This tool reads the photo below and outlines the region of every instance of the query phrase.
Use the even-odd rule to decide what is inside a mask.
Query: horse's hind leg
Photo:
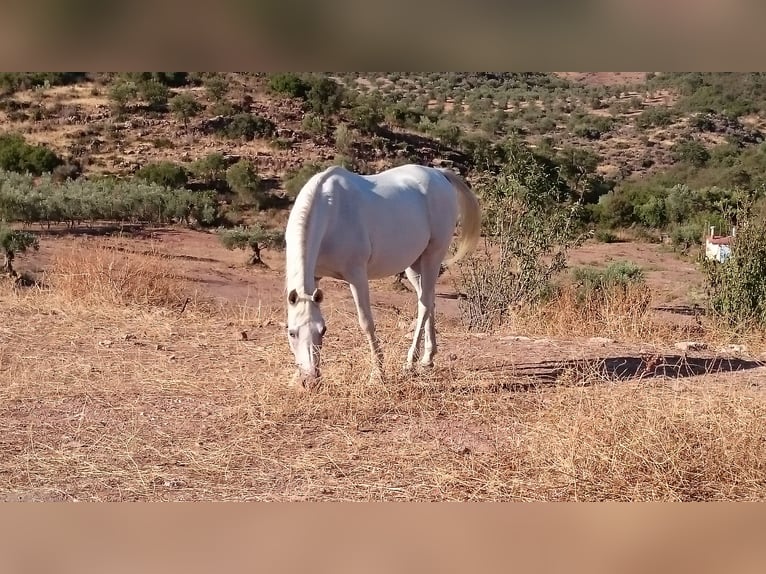
[[[422,339],[424,339],[424,351],[420,363],[425,366],[432,366],[436,348],[435,326],[434,319],[435,295],[435,286],[438,275],[439,265],[442,259],[433,251],[425,251],[416,266],[417,270],[411,268],[407,270],[408,277],[414,286],[417,282],[418,302],[418,312],[413,340],[408,353],[406,368],[411,368],[419,356],[419,348]]]

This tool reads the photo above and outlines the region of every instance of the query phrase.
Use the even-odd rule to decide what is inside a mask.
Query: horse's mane
[[[293,288],[299,289],[299,293],[305,290],[305,280],[306,266],[308,262],[308,257],[306,251],[311,215],[323,183],[334,170],[330,168],[315,175],[306,183],[297,196],[289,218],[288,235],[293,235],[286,237],[287,246],[286,255],[286,290]]]

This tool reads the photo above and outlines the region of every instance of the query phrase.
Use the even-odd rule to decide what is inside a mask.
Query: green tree
[[[205,89],[208,96],[213,102],[218,103],[222,102],[228,93],[229,87],[229,81],[223,76],[217,74],[208,78],[204,82]]]
[[[0,245],[4,258],[2,269],[3,272],[13,277],[17,277],[17,274],[13,267],[13,262],[16,256],[26,252],[30,249],[38,250],[39,246],[38,238],[34,235],[27,232],[14,230],[0,223]]]
[[[762,329],[766,326],[766,223],[759,217],[741,215],[736,237],[731,249],[731,257],[722,263],[703,259],[703,263],[709,295],[709,307],[711,316],[733,329],[741,333],[753,328]]]
[[[159,112],[165,112],[167,108],[170,91],[166,85],[156,80],[149,80],[138,83],[138,94],[146,103],[149,110]]]
[[[342,86],[332,79],[327,77],[323,77],[314,80],[311,84],[311,88],[308,93],[308,101],[313,111],[324,116],[331,116],[339,111],[343,102],[344,92]]]
[[[170,101],[170,106],[171,110],[177,118],[183,122],[185,131],[188,131],[188,123],[190,119],[197,116],[202,109],[202,106],[191,93],[185,92],[173,97]]]
[[[220,231],[219,236],[221,243],[229,250],[237,249],[250,250],[251,252],[248,258],[248,265],[264,265],[261,256],[262,250],[267,248],[276,249],[284,249],[284,232],[280,230],[264,228],[259,224],[249,227],[238,227],[233,229]]]
[[[125,114],[133,100],[136,98],[138,91],[135,83],[123,80],[112,84],[109,90],[109,98],[113,115],[120,119]]]
[[[52,172],[55,168],[63,163],[62,159],[52,151],[43,145],[34,145],[27,143],[21,134],[12,133],[0,134],[0,169],[21,173],[30,173],[34,175],[39,175]]]
[[[213,152],[193,162],[191,170],[194,175],[208,185],[213,185],[217,181],[221,179],[225,176],[227,162],[222,154],[218,152]]]
[[[461,315],[470,329],[487,331],[503,323],[517,304],[531,305],[539,302],[551,288],[551,278],[565,267],[568,250],[582,242],[585,237],[576,230],[581,205],[562,192],[561,181],[523,143],[513,141],[508,147],[506,154],[507,160],[498,175],[488,174],[481,179],[476,187],[482,206],[486,250],[458,263],[457,289],[466,296],[460,302]]]
[[[151,162],[141,167],[136,173],[136,177],[145,181],[170,188],[177,188],[184,187],[188,181],[188,173],[184,167],[169,161],[159,161],[157,162]]]
[[[252,162],[245,160],[241,160],[228,168],[226,172],[226,180],[228,185],[237,195],[243,205],[252,204],[256,209],[260,209],[265,200],[264,188],[262,180],[258,175]]]

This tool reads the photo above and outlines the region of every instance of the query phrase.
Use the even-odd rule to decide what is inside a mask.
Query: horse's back
[[[448,244],[453,234],[457,216],[457,200],[451,185],[437,169],[408,163],[373,175],[360,175],[337,166],[331,167],[321,175],[320,192],[326,203],[334,205],[332,220],[325,238],[322,260],[333,259],[352,250],[366,264],[370,278],[392,275],[413,264],[432,241]]]

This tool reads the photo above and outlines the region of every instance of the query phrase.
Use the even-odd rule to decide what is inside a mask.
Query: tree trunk
[[[261,251],[260,247],[256,245],[251,247],[253,252],[251,256],[248,261],[248,265],[264,265],[264,264],[261,258]]]
[[[6,250],[4,254],[4,260],[2,270],[7,274],[12,277],[17,277],[17,274],[13,268],[12,264],[14,257],[13,252]]]

